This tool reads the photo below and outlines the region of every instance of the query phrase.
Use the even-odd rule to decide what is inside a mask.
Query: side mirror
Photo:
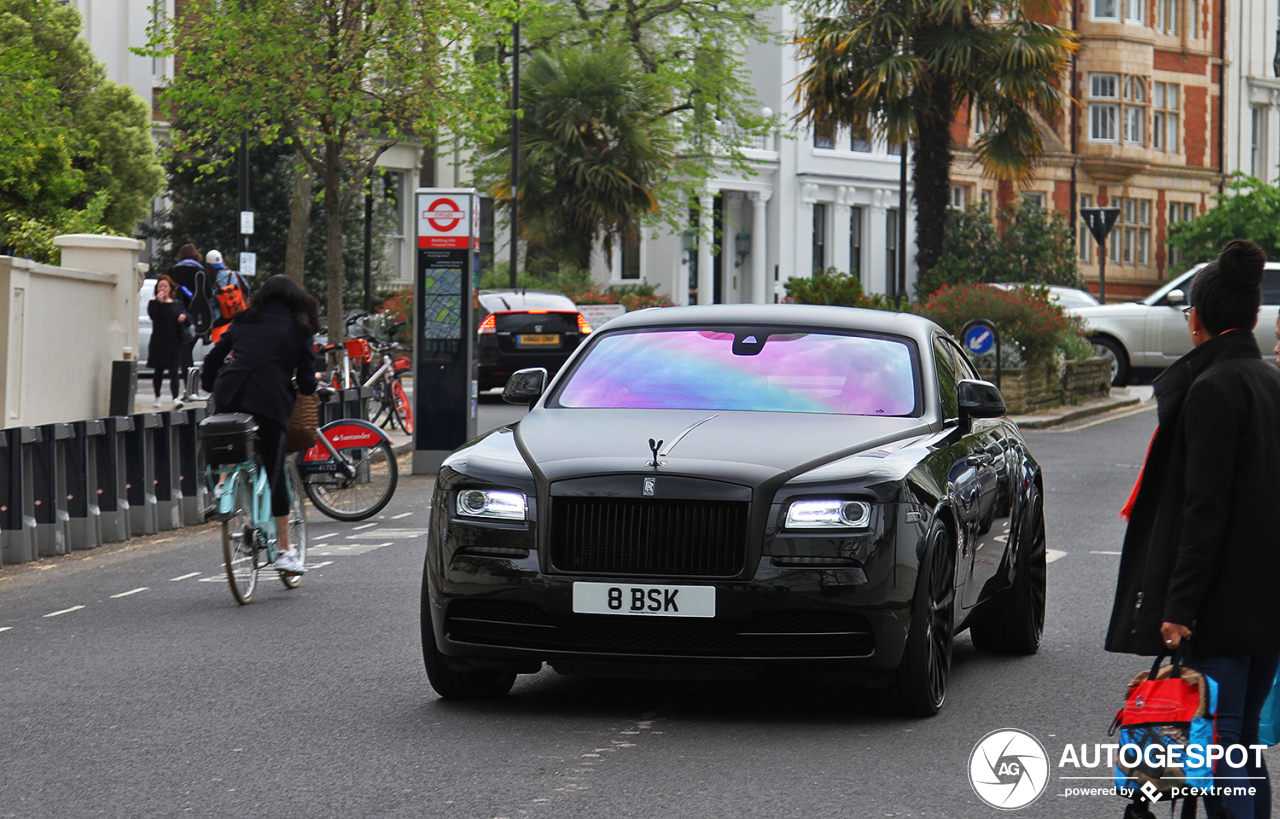
[[[529,368],[516,371],[510,375],[503,391],[503,400],[512,404],[532,406],[544,392],[548,377],[546,368]]]
[[[1168,292],[1165,297],[1166,302],[1171,306],[1182,306],[1186,305],[1187,301],[1186,295],[1184,291],[1180,289],[1175,289]]]
[[[967,427],[974,418],[997,418],[1007,414],[1006,404],[1000,391],[995,385],[985,381],[965,379],[958,382],[957,391],[960,418],[962,426]]]

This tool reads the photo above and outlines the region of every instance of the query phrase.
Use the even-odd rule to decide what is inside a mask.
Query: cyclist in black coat
[[[296,375],[298,393],[310,396],[316,389],[313,333],[318,329],[317,303],[287,276],[271,276],[255,293],[246,310],[237,316],[204,360],[202,376],[203,389],[211,392],[219,412],[244,412],[253,414],[258,425],[258,449],[269,477],[280,548],[274,567],[285,572],[302,570],[288,537],[289,503],[284,480],[285,435],[296,399],[292,382]]]
[[[1106,648],[1111,651],[1150,655],[1173,649],[1189,637],[1187,664],[1216,680],[1219,686],[1218,745],[1257,744],[1260,712],[1280,663],[1280,608],[1274,601],[1280,582],[1280,513],[1274,501],[1280,481],[1280,369],[1263,359],[1252,332],[1258,318],[1265,253],[1255,244],[1236,240],[1196,275],[1190,291],[1189,326],[1195,347],[1156,379],[1153,390],[1158,402],[1158,426],[1132,502]],[[1254,768],[1252,751],[1245,769],[1227,769],[1221,776],[1250,777],[1257,796],[1206,796],[1206,807],[1212,817],[1230,809],[1238,819],[1270,815],[1270,791],[1265,765]]]

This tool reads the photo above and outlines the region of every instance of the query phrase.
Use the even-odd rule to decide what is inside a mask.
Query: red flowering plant
[[[935,292],[918,310],[920,314],[934,321],[957,337],[964,325],[971,320],[980,318],[991,321],[999,332],[1007,354],[1010,340],[1017,345],[1025,362],[1034,366],[1054,363],[1057,349],[1065,346],[1080,332],[1077,322],[1064,315],[1061,308],[1049,300],[1046,289],[1035,287],[1004,289],[973,283],[945,286]]]
[[[388,328],[395,324],[402,323],[401,327],[397,330],[392,340],[401,345],[410,345],[412,341],[412,321],[413,293],[412,288],[405,288],[384,299],[376,309],[375,314],[381,317],[381,323]]]

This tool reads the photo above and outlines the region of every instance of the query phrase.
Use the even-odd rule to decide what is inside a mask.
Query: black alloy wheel
[[[952,535],[944,523],[935,520],[926,537],[926,548],[916,586],[910,627],[902,661],[896,673],[891,692],[895,709],[904,715],[926,717],[936,715],[944,703],[951,662],[954,639],[955,605],[955,547]]]
[[[1128,355],[1121,343],[1110,337],[1098,335],[1090,339],[1096,355],[1108,359],[1111,369],[1113,386],[1126,386],[1129,380],[1130,372],[1130,364]]]
[[[1041,645],[1045,621],[1047,578],[1047,553],[1042,495],[1038,488],[1034,488],[1027,503],[1017,542],[1016,570],[1013,584],[983,606],[969,628],[976,649],[993,653],[1023,655],[1035,654]]]

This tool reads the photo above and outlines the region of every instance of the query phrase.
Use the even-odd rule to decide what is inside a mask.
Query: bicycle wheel
[[[322,428],[320,433],[333,443],[341,461],[337,468],[320,471],[305,470],[303,485],[307,495],[321,512],[330,517],[344,521],[358,521],[372,516],[385,507],[394,493],[398,480],[398,468],[394,452],[385,435],[373,428],[348,421],[337,421]],[[321,443],[306,454],[322,453],[320,460],[326,464],[332,459]]]
[[[305,508],[304,492],[301,477],[294,460],[286,460],[286,486],[290,501],[289,522],[290,547],[297,550],[299,562],[305,566],[308,532]],[[282,582],[289,589],[297,588],[304,575],[296,574],[278,573]]]
[[[388,393],[385,380],[381,380],[372,387],[373,394],[367,400],[367,420],[376,425],[386,427],[386,421],[390,420],[393,407],[393,403]]]
[[[257,539],[252,517],[251,499],[243,479],[236,481],[235,494],[235,508],[230,518],[222,523],[222,544],[225,567],[233,596],[241,606],[250,602],[256,589],[259,568]]]
[[[414,428],[413,414],[410,402],[399,380],[391,382],[391,390],[396,421],[406,434],[412,435]]]

